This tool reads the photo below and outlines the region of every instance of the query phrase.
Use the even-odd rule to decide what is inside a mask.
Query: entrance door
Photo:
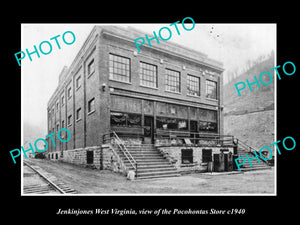
[[[153,144],[154,142],[154,120],[153,116],[144,116],[144,143],[147,144]]]

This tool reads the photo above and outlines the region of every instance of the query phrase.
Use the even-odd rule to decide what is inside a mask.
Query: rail
[[[37,170],[28,163],[24,161],[23,160],[24,164],[25,164],[34,171],[53,187],[61,193],[64,194],[66,194],[66,192],[59,187],[53,182],[49,179],[43,174],[39,171]]]
[[[266,160],[259,156],[259,151],[258,151],[252,147],[248,145],[244,142],[237,138],[236,137],[234,142],[237,144],[237,145],[242,147],[242,150],[246,149],[247,150],[252,154],[254,154],[254,152],[258,153],[256,154],[258,158],[269,165],[269,164],[268,160]]]
[[[181,140],[185,142],[185,143],[190,141],[191,143],[190,142],[191,145],[204,144],[209,144],[222,145],[220,146],[226,145],[230,146],[234,145],[234,136],[230,135],[209,134],[203,134],[195,132],[182,131],[162,130],[156,130],[155,137],[156,140],[167,140],[171,143],[172,139]]]
[[[250,152],[255,151],[257,152],[254,148],[248,145],[244,142],[237,138],[235,138],[235,142],[236,144],[241,146],[246,149]]]
[[[136,174],[137,174],[137,163],[136,161],[126,147],[124,143],[118,136],[114,131],[112,131],[107,134],[104,134],[103,137],[103,143],[105,143],[109,140],[112,145],[116,144],[118,148],[124,155],[134,169]],[[111,141],[111,140],[114,140],[112,144]]]

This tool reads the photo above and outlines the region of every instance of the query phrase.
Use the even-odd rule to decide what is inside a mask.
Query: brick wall
[[[200,107],[215,110],[219,104],[217,100],[209,99],[205,98],[205,79],[217,81],[221,89],[221,79],[217,76],[203,75],[200,71],[200,66],[195,61],[181,58],[176,55],[171,55],[160,52],[152,48],[145,48],[141,53],[135,54],[136,50],[134,43],[124,39],[120,39],[113,36],[106,36],[101,33],[101,27],[95,27],[89,36],[73,62],[69,69],[64,68],[60,76],[60,81],[57,88],[48,103],[48,112],[54,108],[55,113],[48,117],[48,133],[57,132],[56,124],[59,124],[59,129],[62,128],[62,121],[64,121],[64,127],[69,129],[71,136],[71,140],[66,143],[62,143],[54,136],[56,147],[48,140],[49,146],[49,152],[58,152],[60,156],[60,150],[70,150],[69,156],[83,158],[80,162],[84,162],[84,155],[80,156],[76,152],[80,150],[85,151],[87,147],[99,146],[103,134],[108,132],[110,128],[110,94],[113,94],[113,88],[119,92],[123,91],[126,94],[144,94],[145,100],[150,96],[155,96],[162,102],[166,100],[181,104],[187,104],[196,107]],[[125,83],[109,80],[108,73],[109,57],[109,53],[112,53],[130,58],[131,62],[131,83]],[[156,65],[158,73],[158,88],[152,88],[141,86],[139,80],[139,65],[140,61]],[[171,93],[165,91],[165,80],[164,76],[166,67],[180,72],[181,76],[181,93]],[[199,76],[201,85],[200,89],[201,93],[200,97],[188,96],[186,82],[187,74]],[[88,103],[93,97],[95,100],[95,111],[88,113]],[[222,134],[223,119],[219,114],[219,130]],[[209,69],[208,62],[205,63],[205,56],[200,54],[206,65],[201,66],[202,70]],[[94,72],[90,73],[88,67],[92,60],[94,60]],[[80,87],[76,87],[76,79],[81,76]],[[81,108],[80,119],[76,119],[76,111]],[[71,87],[72,97],[68,98],[67,92],[69,87]],[[71,124],[67,123],[69,115],[72,115]],[[222,70],[218,65],[214,70],[219,72]],[[59,102],[59,110],[56,109],[56,102]],[[61,98],[64,94],[64,106]],[[221,93],[222,89],[217,92]],[[76,163],[80,163],[77,159]],[[197,54],[193,52],[190,54]]]

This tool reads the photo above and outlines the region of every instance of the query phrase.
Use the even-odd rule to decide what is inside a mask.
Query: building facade
[[[89,153],[84,152],[93,150],[102,151],[96,147],[101,145],[103,136],[111,131],[115,131],[126,143],[147,143],[160,144],[161,138],[168,131],[189,136],[191,133],[223,135],[222,95],[222,63],[210,59],[204,54],[167,41],[157,44],[153,42],[151,48],[144,45],[138,53],[133,40],[146,34],[134,29],[126,29],[114,26],[95,26],[69,68],[65,67],[59,76],[59,84],[48,103],[48,134],[56,132],[62,128],[66,128],[70,131],[72,138],[68,143],[62,143],[53,136],[56,146],[54,146],[50,140],[47,153],[49,158],[58,159],[68,152],[73,152],[77,149],[83,150],[71,155],[81,161],[80,154],[84,155],[85,160],[89,160]],[[94,161],[98,158],[94,155]]]

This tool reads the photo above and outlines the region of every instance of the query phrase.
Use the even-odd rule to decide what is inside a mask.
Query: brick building
[[[53,159],[61,159],[80,164],[90,164],[100,168],[106,168],[111,161],[112,157],[117,151],[107,155],[103,147],[103,137],[112,130],[128,145],[154,144],[158,146],[189,144],[188,138],[198,138],[202,135],[210,135],[219,136],[223,134],[222,95],[222,64],[209,58],[204,54],[167,41],[157,44],[152,40],[152,48],[144,44],[141,48],[141,52],[137,52],[133,39],[146,35],[132,28],[126,29],[114,26],[95,26],[92,30],[70,67],[64,67],[59,77],[59,84],[48,103],[48,130],[49,134],[57,131],[62,128],[67,128],[72,136],[71,140],[65,144],[55,139],[56,147],[49,143],[48,158]],[[197,166],[201,165],[201,160],[195,159],[191,163],[198,162]],[[196,139],[192,139],[191,144],[195,144]],[[167,155],[171,157],[172,153],[168,152]],[[110,151],[111,146],[105,150]],[[123,158],[116,156],[119,160]]]

